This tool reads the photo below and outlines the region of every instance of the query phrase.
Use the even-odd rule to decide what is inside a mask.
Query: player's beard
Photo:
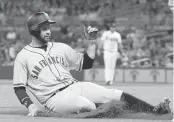
[[[51,35],[47,36],[49,35],[45,35],[44,37],[41,37],[41,41],[47,43],[45,42],[49,42],[51,39]]]
[[[34,37],[42,44],[44,44],[50,41],[51,39],[51,33],[40,34],[42,33],[40,30],[34,33],[33,34]]]
[[[45,44],[46,43],[50,41],[51,39],[51,33],[50,35],[46,35],[42,36],[40,35],[38,39],[42,42],[41,43]]]

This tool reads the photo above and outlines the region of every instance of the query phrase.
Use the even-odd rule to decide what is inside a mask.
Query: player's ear
[[[31,35],[36,37],[40,37],[40,30],[36,31],[37,30],[33,31],[30,33]]]

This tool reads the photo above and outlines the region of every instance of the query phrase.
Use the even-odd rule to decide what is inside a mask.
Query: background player
[[[122,101],[127,103],[130,108],[137,106],[133,109],[137,109],[145,112],[158,113],[162,111],[162,113],[169,113],[169,103],[163,102],[167,106],[163,107],[159,106],[157,110],[156,107],[149,104],[131,95],[126,93],[121,90],[115,89],[107,89],[103,87],[93,83],[87,82],[79,82],[73,78],[69,71],[71,70],[75,70],[79,71],[83,69],[88,69],[92,67],[95,56],[95,50],[96,46],[94,38],[96,40],[98,30],[89,26],[88,28],[85,28],[85,34],[90,42],[88,48],[84,54],[77,52],[67,45],[62,43],[50,42],[51,36],[50,24],[56,23],[48,18],[50,17],[44,12],[38,12],[28,17],[27,25],[29,32],[32,36],[32,40],[30,44],[24,47],[18,54],[15,60],[14,67],[14,71],[13,84],[15,92],[20,102],[28,108],[29,112],[28,116],[37,116],[39,109],[26,93],[27,88],[47,110],[57,113],[63,114],[67,114],[71,113],[78,112],[84,109],[90,111],[97,109],[95,104],[106,103],[112,100]]]
[[[122,42],[121,36],[116,30],[116,24],[114,23],[112,23],[109,28],[109,30],[103,32],[101,39],[103,41],[103,45],[102,45],[104,52],[103,52],[104,54],[103,59],[104,57],[104,62],[105,68],[104,73],[105,71],[105,81],[107,85],[111,85],[113,82],[114,78],[115,68],[117,60],[117,59],[119,56],[120,53],[123,57],[123,53]]]
[[[173,0],[168,0],[168,5],[172,13],[173,13],[174,10],[173,6],[174,8],[174,4]]]

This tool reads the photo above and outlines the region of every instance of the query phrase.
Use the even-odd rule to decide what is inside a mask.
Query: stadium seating
[[[15,32],[18,36],[13,40],[17,40],[24,45],[30,42],[30,37],[25,27],[25,22],[27,17],[32,13],[38,11],[46,11],[57,23],[53,28],[53,40],[62,42],[67,43],[75,48],[79,49],[79,45],[77,44],[77,40],[84,40],[83,37],[82,30],[81,26],[86,23],[91,24],[97,26],[102,30],[106,28],[107,22],[116,22],[118,31],[121,33],[123,39],[123,43],[128,56],[130,61],[137,60],[144,58],[148,58],[155,62],[159,59],[159,65],[152,65],[155,66],[165,66],[165,60],[161,58],[166,55],[173,51],[172,45],[173,45],[172,37],[172,33],[173,29],[171,28],[173,24],[172,19],[172,14],[164,0],[157,1],[157,0],[152,1],[144,0],[143,4],[141,0],[95,0],[95,2],[92,0],[74,0],[72,1],[66,0],[6,0],[0,0],[0,21],[1,25],[0,34],[1,35],[0,44],[5,48],[1,48],[0,53],[1,64],[11,64],[9,59],[9,50],[11,46],[11,43],[15,43],[14,45],[19,44],[6,38],[7,33],[11,32]],[[158,50],[154,51],[150,50],[158,47],[151,47],[151,41],[162,47]],[[101,55],[96,60],[96,64],[103,65]],[[8,43],[4,43],[4,40],[8,40]],[[157,54],[157,52],[165,52],[161,54]],[[88,21],[84,21],[86,16],[87,19],[88,17]],[[160,36],[162,31],[163,35],[164,36]],[[82,43],[82,47],[80,48],[84,48]],[[156,55],[155,58],[152,56]],[[156,35],[153,33],[157,33]],[[121,66],[121,62],[119,65]]]

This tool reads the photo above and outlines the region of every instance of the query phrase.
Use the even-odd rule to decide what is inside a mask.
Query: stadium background
[[[0,72],[0,78],[5,79],[12,79],[12,70],[13,62],[17,54],[24,46],[30,42],[31,38],[28,33],[25,24],[27,17],[32,13],[38,11],[45,11],[58,23],[52,26],[53,36],[53,41],[66,43],[75,49],[75,50],[83,52],[86,47],[87,41],[82,33],[83,25],[88,25],[97,26],[100,30],[100,36],[104,30],[108,29],[109,24],[112,22],[116,23],[118,32],[120,32],[123,40],[124,49],[128,57],[123,59],[118,59],[117,65],[120,69],[116,72],[115,81],[125,82],[124,77],[128,75],[134,79],[133,81],[140,81],[139,78],[135,79],[136,75],[141,77],[145,76],[151,77],[151,82],[155,82],[162,78],[162,82],[172,82],[173,53],[173,24],[172,13],[169,8],[167,0],[94,0],[54,0],[0,0],[0,22],[1,26],[0,31],[0,65],[1,63]],[[83,77],[77,77],[77,79],[84,80],[91,80],[86,77],[93,77],[90,79],[101,78],[102,80],[103,65],[103,54],[97,51],[97,56],[93,67],[100,67],[99,69],[94,68],[89,71],[82,72]],[[72,73],[76,76],[82,76],[81,74],[74,72]],[[130,68],[130,72],[127,73],[126,68]]]
[[[26,108],[21,106],[14,93],[12,84],[13,70],[13,62],[17,54],[25,45],[29,43],[31,38],[28,33],[25,27],[25,22],[28,16],[34,12],[39,11],[45,11],[58,23],[52,26],[53,36],[53,41],[67,43],[76,50],[83,52],[86,47],[86,43],[87,43],[83,34],[83,25],[88,25],[97,26],[100,30],[100,35],[105,30],[106,30],[111,22],[115,22],[117,26],[117,29],[121,34],[123,41],[124,48],[128,57],[123,59],[118,59],[115,75],[115,83],[111,86],[105,86],[109,88],[117,88],[123,90],[147,101],[155,105],[166,95],[172,99],[173,97],[173,39],[173,18],[172,13],[167,6],[168,0],[0,0],[0,80],[0,121],[22,121],[57,121],[57,119],[51,118],[30,118],[23,116],[27,114]],[[103,70],[104,66],[102,53],[97,52],[97,56],[94,65],[93,69],[80,72],[72,72],[73,76],[79,80],[96,82],[100,84],[104,84]],[[128,115],[127,118],[135,118],[139,120],[133,120],[134,121],[143,122],[147,121],[142,119],[151,119],[150,121],[157,119],[171,119],[171,117],[148,117],[143,114],[139,115],[134,115],[134,117]],[[63,122],[71,121],[85,121],[80,119],[75,120],[69,119],[58,119]],[[133,121],[129,119],[119,119],[118,122],[124,121],[128,122]],[[86,121],[98,121],[96,120],[90,119]],[[107,119],[99,121],[109,121]],[[173,108],[172,103],[170,108]]]

